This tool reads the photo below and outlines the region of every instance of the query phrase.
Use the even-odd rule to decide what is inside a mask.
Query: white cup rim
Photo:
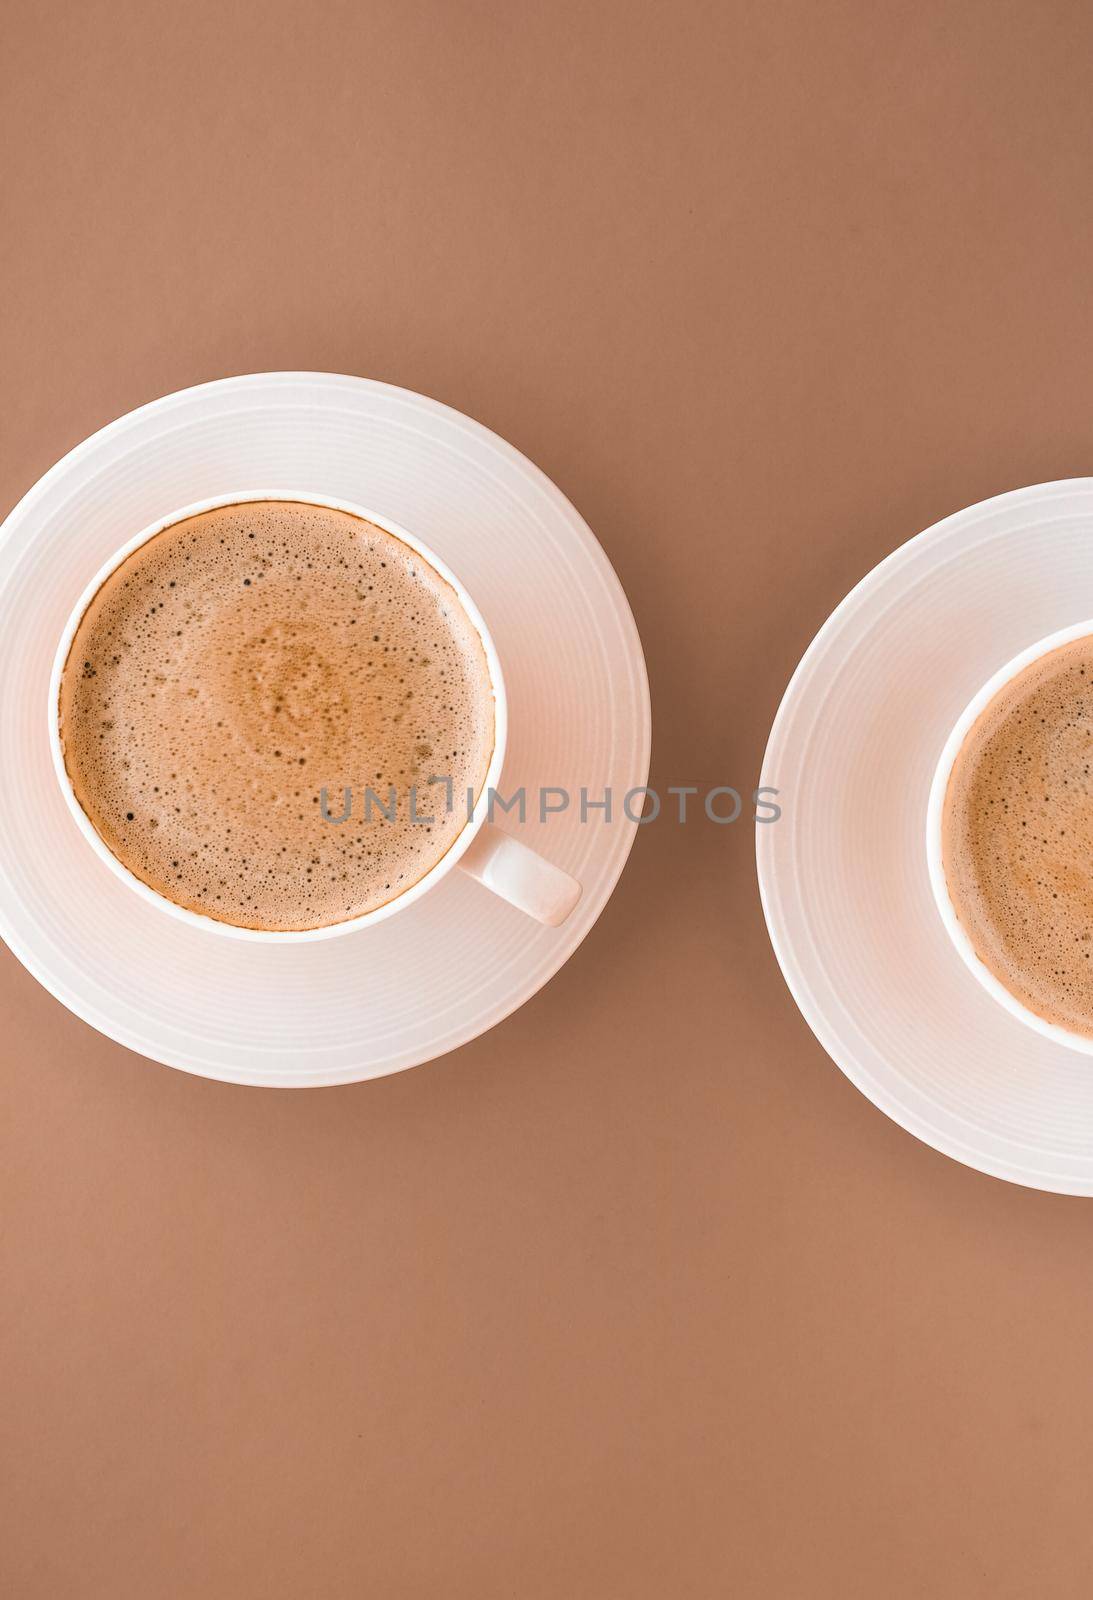
[[[50,746],[55,774],[70,812],[85,839],[110,870],[144,900],[185,923],[222,936],[268,944],[316,942],[346,934],[385,920],[421,898],[455,867],[488,818],[490,794],[498,789],[507,743],[507,697],[499,656],[486,622],[462,581],[428,545],[393,519],[356,503],[319,492],[273,488],[239,490],[203,499],[174,510],[144,527],[105,561],[86,586],[69,615],[56,651],[50,679],[48,709]],[[77,798],[65,764],[59,724],[59,701],[62,676],[79,623],[98,590],[128,557],[160,532],[187,518],[207,511],[261,501],[288,501],[339,510],[373,523],[412,549],[450,585],[478,632],[485,652],[494,699],[494,747],[487,773],[468,820],[440,860],[413,885],[387,902],[359,916],[312,930],[260,930],[225,922],[182,907],[149,886],[126,867],[104,842]]]
[[[983,710],[1014,677],[1051,651],[1085,637],[1093,637],[1093,618],[1067,626],[1031,644],[999,668],[969,702],[957,720],[943,748],[931,784],[927,808],[926,851],[931,888],[939,914],[954,947],[976,979],[1006,1011],[1039,1034],[1086,1055],[1093,1055],[1093,1039],[1039,1016],[1019,1001],[979,957],[953,906],[944,873],[942,850],[942,824],[945,797],[953,767],[968,733]]]

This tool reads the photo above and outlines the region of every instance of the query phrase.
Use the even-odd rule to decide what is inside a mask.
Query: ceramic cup
[[[456,867],[527,915],[549,926],[559,926],[576,906],[582,888],[574,878],[489,821],[489,797],[499,789],[507,742],[508,714],[504,681],[496,648],[480,612],[456,574],[416,536],[384,516],[357,505],[323,495],[273,489],[230,493],[187,505],[150,524],[115,553],[91,579],[69,617],[56,651],[49,689],[49,733],[54,769],[69,809],[82,834],[102,861],[141,897],[172,916],[200,928],[234,938],[267,943],[298,943],[333,938],[379,922],[420,900]],[[123,561],[162,530],[189,517],[221,507],[263,500],[295,501],[343,511],[372,522],[412,548],[451,585],[480,636],[488,665],[494,701],[494,749],[486,777],[466,824],[444,856],[422,878],[392,900],[354,919],[303,931],[260,931],[218,921],[177,905],[135,876],[106,845],[77,799],[65,765],[59,722],[59,696],[62,675],[77,628],[94,595]]]
[[[1093,1040],[1041,1017],[1022,1004],[982,962],[958,917],[948,891],[942,860],[942,817],[948,784],[956,759],[975,721],[1007,683],[1041,657],[1077,639],[1093,636],[1093,619],[1063,628],[1026,648],[997,671],[971,699],[954,726],[941,753],[930,790],[927,812],[927,862],[933,895],[944,926],[958,954],[983,987],[1008,1012],[1036,1032],[1083,1054],[1093,1055]]]

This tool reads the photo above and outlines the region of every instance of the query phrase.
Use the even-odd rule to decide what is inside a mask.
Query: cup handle
[[[535,920],[552,927],[560,926],[576,906],[582,891],[580,883],[563,870],[548,861],[517,839],[491,823],[486,823],[459,862],[459,866],[475,880]]]

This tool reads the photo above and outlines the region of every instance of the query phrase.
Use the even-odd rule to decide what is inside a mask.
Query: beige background
[[[649,828],[595,932],[549,988],[494,1033],[438,1063],[370,1085],[298,1094],[221,1087],[144,1062],[92,1034],[2,954],[0,1059],[0,1592],[14,1600],[720,1599],[1087,1596],[1093,1559],[1093,1203],[1026,1192],[960,1168],[887,1123],[825,1059],[786,994],[762,928],[749,828]],[[792,665],[832,605],[885,552],[944,513],[1009,486],[1093,469],[1093,121],[1089,93],[1093,20],[1085,0],[515,4],[510,0],[134,4],[14,0],[0,25],[2,509],[61,453],[114,415],[183,384],[250,369],[312,367],[374,375],[422,390],[478,417],[534,457],[586,514],[628,588],[654,686],[654,782],[755,782],[766,732]]]

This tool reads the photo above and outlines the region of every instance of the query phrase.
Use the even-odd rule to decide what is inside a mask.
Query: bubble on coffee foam
[[[980,957],[1005,986],[1038,1015],[1093,1037],[1093,638],[1084,638],[1050,653],[1008,683],[977,720],[960,751],[946,797],[943,831],[943,863],[953,904]]]
[[[65,760],[79,800],[108,845],[143,880],[188,908],[244,926],[283,929],[323,926],[363,914],[408,888],[445,854],[466,820],[460,804],[444,811],[445,785],[428,786],[428,777],[451,777],[455,797],[483,784],[493,746],[493,695],[481,640],[453,590],[415,551],[371,523],[342,512],[291,502],[261,502],[207,512],[164,531],[130,557],[98,593],[81,622],[65,671],[60,699]],[[396,820],[365,815],[366,785],[387,805],[394,789]],[[345,823],[325,820],[319,798],[325,787],[336,819],[348,787],[353,809]],[[416,812],[432,823],[411,820],[410,786],[419,788]]]

